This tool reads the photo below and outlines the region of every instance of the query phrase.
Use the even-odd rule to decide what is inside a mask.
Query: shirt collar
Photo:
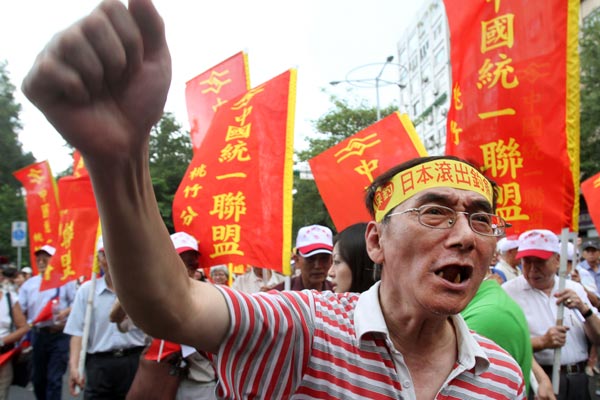
[[[96,294],[98,295],[105,291],[113,292],[107,287],[106,283],[105,278],[104,276],[100,277],[101,278],[96,279],[96,283],[95,290]]]
[[[380,281],[374,284],[370,289],[360,295],[355,310],[355,328],[360,347],[364,335],[369,332],[375,332],[384,334],[390,343],[388,329],[382,312],[378,294],[379,295]],[[475,339],[469,330],[463,318],[459,315],[451,315],[450,319],[453,324],[457,338],[458,348],[458,358],[457,362],[467,370],[474,368],[475,374],[481,374],[489,368],[490,363],[484,351]]]

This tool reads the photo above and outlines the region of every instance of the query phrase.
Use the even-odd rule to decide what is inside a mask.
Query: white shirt
[[[507,282],[508,281],[509,281],[521,275],[522,275],[522,271],[518,268],[514,268],[501,258],[500,258],[499,262],[496,264],[495,268],[501,271],[505,274]]]
[[[554,286],[549,296],[542,291],[531,287],[523,275],[501,285],[505,290],[522,308],[527,320],[531,337],[543,336],[549,328],[556,325],[557,312],[558,308],[554,295],[558,290],[558,277],[555,277]],[[584,331],[585,320],[578,310],[574,310],[564,307],[563,324],[568,327],[566,343],[561,350],[561,366],[588,360],[588,349],[587,338]],[[565,289],[572,289],[582,301],[596,313],[598,312],[590,303],[582,285],[573,281],[565,280]],[[554,358],[554,349],[544,349],[533,354],[538,363],[544,366],[552,365]]]
[[[8,303],[7,293],[11,294],[10,295],[11,306],[14,307],[14,305],[18,303],[18,298],[17,294],[13,291],[8,289],[7,287],[3,287],[0,292],[2,293],[0,300],[0,337],[3,337],[11,333],[12,320],[10,316],[9,304]]]
[[[236,278],[232,285],[232,288],[246,293],[256,293],[260,292],[263,286],[272,287],[283,281],[284,278],[279,274],[272,271],[265,271],[271,275],[271,276],[266,285],[261,277],[258,277],[252,269],[244,274]]]

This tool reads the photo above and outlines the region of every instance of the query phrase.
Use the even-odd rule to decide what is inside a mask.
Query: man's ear
[[[383,223],[378,223],[374,221],[370,221],[367,226],[365,235],[367,251],[372,261],[377,264],[383,264],[384,258],[383,249],[381,245],[381,236],[383,227]]]

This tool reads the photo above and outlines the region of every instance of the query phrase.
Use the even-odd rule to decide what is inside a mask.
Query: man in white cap
[[[521,275],[522,271],[519,267],[520,262],[516,257],[518,245],[518,237],[515,235],[511,235],[500,239],[497,244],[497,249],[499,260],[495,267],[497,269],[504,273],[507,281],[515,278]]]
[[[219,398],[408,398],[523,398],[523,376],[515,360],[493,342],[470,331],[458,313],[469,303],[487,272],[498,237],[505,235],[506,222],[495,213],[498,195],[497,186],[470,163],[452,156],[418,158],[396,166],[377,177],[367,190],[365,201],[371,216],[365,237],[370,258],[382,266],[381,281],[362,294],[309,290],[246,294],[222,285],[213,285],[189,279],[171,242],[157,206],[148,165],[148,133],[162,115],[170,81],[171,62],[162,19],[150,0],[130,0],[127,6],[117,1],[105,1],[90,14],[56,36],[39,56],[23,84],[23,92],[37,105],[65,139],[83,153],[94,188],[117,293],[132,319],[149,334],[215,354]],[[257,92],[245,100],[251,106],[261,93]],[[78,59],[83,52],[93,56]]]
[[[327,227],[319,225],[311,225],[299,229],[296,241],[296,254],[294,254],[295,267],[300,269],[300,275],[294,276],[291,280],[290,289],[298,291],[306,289],[311,289],[320,291],[329,290],[334,290],[331,282],[327,279],[327,275],[332,263],[332,254],[333,246],[332,231]],[[284,290],[285,282],[281,282],[272,289],[276,290]]]
[[[570,280],[565,280],[565,289],[559,292],[559,279],[557,273],[559,266],[560,249],[558,237],[552,231],[541,229],[525,231],[519,237],[519,244],[517,258],[522,260],[523,275],[502,285],[505,290],[522,308],[528,323],[535,359],[551,378],[554,355],[554,349],[561,348],[560,393],[558,399],[589,399],[588,380],[585,370],[588,354],[588,341],[594,344],[600,343],[600,319],[597,315],[597,310],[592,306],[582,285]],[[561,302],[564,306],[563,325],[557,325],[557,316],[558,306]]]
[[[63,333],[63,329],[71,308],[76,292],[76,281],[71,281],[60,287],[40,291],[41,283],[48,265],[56,250],[51,245],[45,245],[35,251],[38,274],[27,280],[21,287],[19,291],[19,302],[28,322],[32,328],[32,378],[36,399],[60,400],[62,393],[62,380],[67,368],[69,349],[69,336]],[[52,320],[41,320],[42,311],[56,299],[57,314]]]
[[[97,243],[97,260],[104,275],[96,279],[94,288],[91,280],[84,282],[78,290],[64,330],[70,336],[69,381],[70,392],[73,396],[77,395],[76,388],[84,389],[84,399],[124,399],[134,378],[138,365],[140,355],[146,345],[146,334],[136,327],[131,328],[125,333],[120,332],[115,324],[109,322],[109,315],[116,298],[101,236]],[[88,341],[86,345],[86,352],[85,375],[79,375],[79,362],[83,344],[82,340],[83,336],[87,304],[92,290],[94,290]]]

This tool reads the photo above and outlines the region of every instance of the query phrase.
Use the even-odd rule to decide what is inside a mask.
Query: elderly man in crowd
[[[507,282],[502,286],[511,297],[520,305],[527,319],[535,358],[551,378],[554,355],[554,349],[561,348],[560,392],[557,399],[589,399],[588,376],[584,373],[588,356],[588,341],[594,344],[600,343],[600,319],[596,314],[597,310],[592,306],[582,285],[571,280],[565,280],[565,290],[559,290],[559,283],[557,273],[559,266],[560,250],[558,237],[552,231],[541,229],[527,231],[520,235],[517,258],[521,259],[524,271],[523,275],[516,279]],[[557,316],[558,306],[561,302],[565,306],[562,326],[557,324]]]
[[[69,353],[69,336],[62,332],[71,309],[71,305],[75,297],[76,289],[76,281],[71,281],[60,287],[40,291],[43,277],[56,250],[52,245],[44,245],[34,253],[39,274],[28,279],[21,287],[19,291],[19,303],[32,329],[32,380],[37,400],[60,400],[62,395],[62,380],[67,368]],[[54,307],[56,311],[51,319],[40,318],[48,307]]]
[[[300,274],[291,278],[290,290],[297,290],[312,289],[320,291],[333,289],[331,282],[327,280],[327,275],[332,263],[332,251],[333,247],[332,236],[332,231],[327,227],[319,225],[311,225],[299,229],[296,241],[296,251],[293,257],[296,268],[300,268]],[[281,282],[272,289],[283,290],[285,286],[285,282]]]
[[[140,355],[146,343],[146,335],[139,329],[134,327],[125,333],[119,332],[117,326],[109,322],[109,315],[113,305],[117,298],[113,286],[106,256],[104,250],[102,238],[99,238],[97,245],[97,260],[104,275],[96,280],[94,288],[91,280],[83,283],[77,292],[73,306],[64,330],[70,337],[69,376],[69,386],[72,395],[76,396],[79,388],[84,388],[85,399],[124,399],[131,385],[137,369]],[[80,356],[82,349],[86,310],[91,290],[93,290],[93,302],[88,341],[85,345],[86,356],[85,375],[80,374],[79,367]]]
[[[523,398],[524,382],[518,363],[496,344],[469,331],[459,313],[470,302],[487,271],[498,237],[505,235],[505,222],[494,213],[497,195],[493,184],[470,164],[452,157],[422,158],[400,165],[377,178],[369,188],[366,203],[373,217],[366,232],[367,249],[374,262],[383,265],[381,281],[363,294],[340,294],[310,290],[245,294],[221,285],[212,285],[189,279],[170,241],[154,197],[148,166],[148,138],[151,127],[160,119],[169,87],[171,64],[162,20],[149,0],[131,0],[128,8],[119,1],[104,1],[92,14],[56,36],[36,62],[23,84],[24,92],[41,109],[60,133],[84,155],[94,186],[117,291],[131,318],[147,333],[215,354],[220,398],[401,398],[470,397]]]
[[[521,275],[522,273],[521,269],[519,268],[520,260],[516,259],[518,244],[518,236],[512,235],[501,239],[497,242],[497,248],[499,260],[495,267],[495,268],[503,273],[507,281],[515,278]]]

